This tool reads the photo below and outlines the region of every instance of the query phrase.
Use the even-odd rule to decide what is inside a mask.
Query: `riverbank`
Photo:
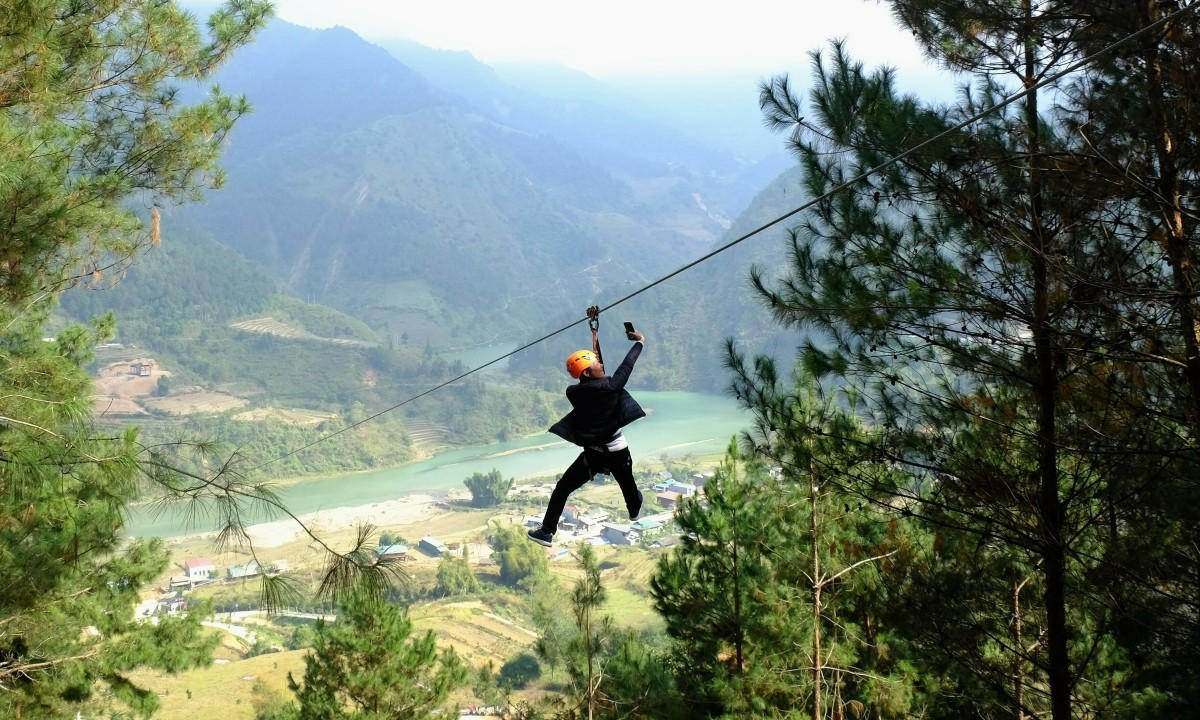
[[[553,479],[573,461],[579,449],[547,433],[515,440],[448,449],[424,460],[399,467],[313,478],[275,486],[282,504],[299,517],[342,508],[361,508],[397,502],[415,496],[445,497],[449,493],[464,490],[464,480],[475,473],[485,474],[495,471],[522,484],[541,478]],[[642,391],[638,400],[656,411],[625,430],[637,468],[661,465],[666,458],[722,456],[731,439],[747,425],[748,417],[728,398],[687,393]],[[210,513],[199,518],[184,505],[154,511],[146,506],[129,509],[126,530],[130,536],[169,538],[194,535],[218,529]],[[280,513],[249,517],[246,523],[261,524],[286,520]]]
[[[428,494],[417,494],[367,505],[331,508],[297,515],[295,519],[290,518],[248,525],[245,532],[256,549],[276,548],[300,540],[309,533],[321,536],[367,524],[377,527],[386,527],[411,524],[425,519],[432,515],[436,505],[454,498],[441,498]],[[217,534],[214,530],[183,535],[174,538],[181,542],[215,540]]]
[[[294,517],[247,525],[246,534],[257,549],[277,548],[303,539],[310,534],[322,537],[351,530],[368,524],[377,528],[393,528],[427,521],[454,505],[467,506],[471,499],[471,493],[464,488],[437,493],[416,493],[369,504],[334,507],[298,514]],[[525,496],[548,497],[554,486],[555,476],[519,479],[510,492],[511,497]],[[173,536],[173,540],[179,543],[205,542],[215,540],[217,531],[205,531]],[[697,467],[707,470],[714,468],[724,456],[714,453],[696,457]],[[639,464],[639,470],[659,470],[664,467],[660,462],[650,461]]]

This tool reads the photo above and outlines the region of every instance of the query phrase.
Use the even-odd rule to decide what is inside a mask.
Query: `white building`
[[[216,571],[214,563],[207,557],[186,558],[183,564],[188,580],[193,586],[209,582],[215,577]]]
[[[668,490],[671,492],[675,492],[682,496],[691,496],[697,494],[697,488],[694,484],[676,481],[672,483]]]

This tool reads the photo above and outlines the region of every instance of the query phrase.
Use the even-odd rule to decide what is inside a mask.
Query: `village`
[[[565,506],[554,547],[545,549],[550,562],[568,561],[578,545],[654,548],[669,548],[679,540],[673,523],[675,510],[681,499],[698,495],[714,473],[710,471],[694,473],[689,481],[677,481],[665,470],[654,474],[651,489],[658,513],[646,514],[631,522],[620,523],[607,503],[594,496]],[[281,575],[297,569],[285,555],[295,552],[279,548],[279,556],[259,561],[236,554],[227,554],[239,561],[222,563],[207,555],[188,555],[176,558],[171,574],[155,587],[145,591],[136,615],[143,618],[187,612],[194,591],[201,591],[200,597],[211,597],[213,593],[202,590],[211,586],[234,585],[263,576]],[[468,557],[472,563],[489,564],[493,549],[484,542],[469,542],[462,531],[448,530],[452,538],[441,539],[434,531],[423,534],[412,544],[396,541],[397,533],[405,529],[407,523],[380,533],[378,546],[372,551],[377,559],[413,564],[413,569],[435,563],[445,556]],[[536,496],[549,490],[547,485],[518,486],[513,496]],[[451,498],[429,503],[434,510],[453,510],[459,507]],[[519,521],[527,528],[541,525],[542,515],[526,514]],[[452,495],[461,503],[464,494],[457,492]],[[192,542],[187,547],[200,547]]]

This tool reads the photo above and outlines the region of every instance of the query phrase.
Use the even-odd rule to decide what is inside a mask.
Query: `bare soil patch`
[[[97,416],[148,416],[147,410],[133,399],[103,395],[97,395],[94,400],[94,411]]]
[[[163,376],[169,377],[171,373],[161,368],[155,359],[142,357],[125,362],[112,363],[100,369],[95,383],[97,394],[118,397],[139,397],[149,395],[157,389],[158,379]]]
[[[170,372],[161,368],[153,358],[143,357],[112,363],[101,368],[95,381],[96,396],[94,402],[94,411],[99,415],[148,415],[140,400],[149,396],[157,390],[159,377],[170,377]]]
[[[246,405],[248,400],[226,393],[208,391],[198,386],[175,389],[170,396],[157,397],[159,378],[171,376],[171,372],[162,368],[154,358],[140,357],[107,365],[101,368],[95,381],[96,395],[93,406],[97,415],[147,416],[153,410],[178,415],[225,412]]]
[[[169,396],[147,398],[142,401],[143,405],[149,408],[166,412],[171,414],[182,415],[197,413],[217,413],[238,408],[246,405],[248,400],[223,393],[200,390],[191,392],[174,394]]]

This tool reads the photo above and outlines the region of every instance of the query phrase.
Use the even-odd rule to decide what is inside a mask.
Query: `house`
[[[561,529],[568,529],[568,525],[573,529],[585,532],[589,530],[593,527],[609,519],[608,513],[601,511],[591,511],[582,515],[577,515],[571,523],[560,523]]]
[[[183,564],[189,582],[192,586],[209,582],[216,576],[216,571],[215,566],[210,558],[204,557],[186,558]]]
[[[678,544],[680,540],[679,536],[673,535],[668,535],[658,539],[654,543],[654,547],[664,548],[668,548]]]
[[[601,537],[608,542],[615,545],[631,545],[636,543],[639,538],[639,533],[628,525],[623,525],[611,523],[603,523],[601,526]]]
[[[536,527],[538,528],[542,527],[543,517],[530,515],[524,518],[523,522],[525,527],[530,528]]]
[[[580,510],[579,506],[573,504],[569,504],[564,506],[562,517],[567,522],[575,523],[580,516]]]
[[[151,376],[152,365],[145,363],[136,363],[131,363],[130,368],[131,374],[138,376]]]
[[[593,509],[577,519],[577,524],[588,527],[600,524],[609,520],[610,516],[608,512],[601,510]]]
[[[262,573],[259,563],[252,561],[246,564],[231,565],[227,569],[227,579],[238,579],[254,577]]]
[[[696,484],[674,481],[668,489],[669,492],[674,492],[684,496],[694,496],[697,492]]]
[[[631,529],[637,536],[641,540],[650,540],[661,534],[663,529],[662,524],[655,520],[649,517],[644,517],[632,523]]]
[[[441,542],[431,536],[425,536],[420,539],[418,547],[422,551],[435,556],[439,556],[447,551],[447,547]]]
[[[653,521],[660,527],[664,526],[673,521],[674,519],[674,511],[667,511],[641,517],[640,520]]]
[[[407,560],[408,547],[404,544],[393,544],[389,545],[382,545],[377,548],[375,553],[378,558],[390,558],[400,560]]]
[[[652,518],[648,517],[646,518],[640,519],[631,524],[631,528],[641,533],[645,533],[647,531],[657,530],[661,528],[661,524]]]
[[[656,499],[659,506],[665,508],[675,508],[678,502],[680,495],[678,492],[667,491],[656,495]]]

